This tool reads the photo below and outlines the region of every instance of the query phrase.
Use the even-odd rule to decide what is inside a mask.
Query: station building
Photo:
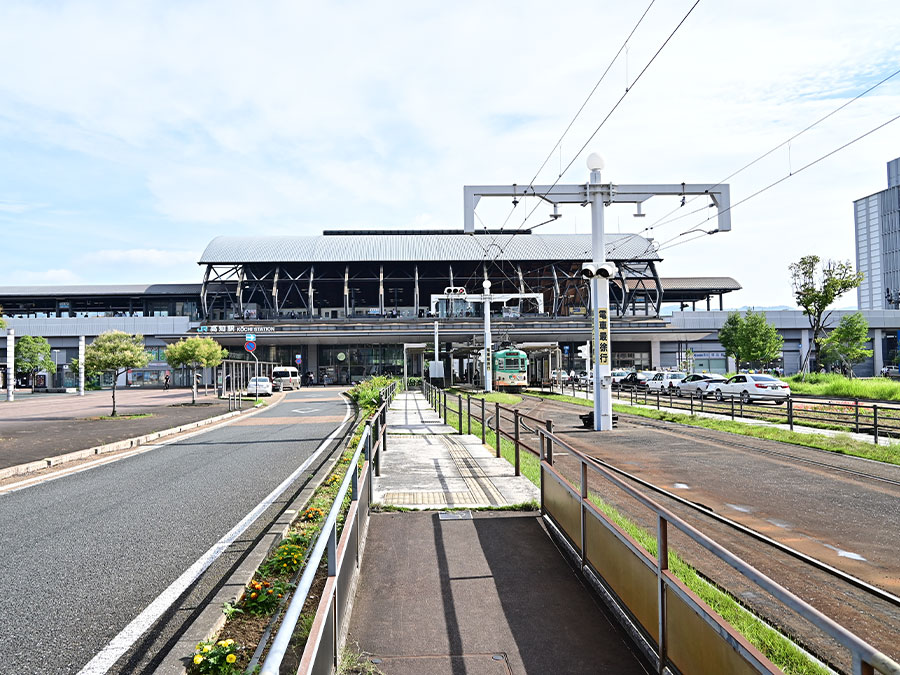
[[[287,364],[298,361],[320,381],[346,383],[377,374],[402,374],[419,375],[432,355],[436,323],[441,358],[459,378],[471,376],[471,357],[483,344],[483,284],[490,281],[493,342],[507,341],[527,347],[533,353],[531,378],[543,379],[555,368],[578,371],[587,367],[577,352],[591,337],[590,290],[579,270],[590,258],[590,235],[495,231],[474,234],[457,231],[326,231],[321,236],[216,237],[199,256],[198,283],[179,284],[0,287],[0,303],[7,326],[18,335],[42,335],[50,341],[60,371],[52,380],[58,386],[72,387],[77,375],[64,367],[76,357],[79,336],[90,340],[109,329],[142,334],[152,359],[146,368],[126,374],[122,385],[158,386],[169,369],[162,356],[166,345],[188,335],[210,335],[230,350],[230,358],[249,358],[242,349],[246,332],[256,334],[259,359]],[[635,234],[607,234],[605,243],[607,259],[616,263],[617,273],[610,281],[612,366],[623,369],[680,368],[689,357],[695,370],[724,372],[730,368],[716,334],[726,317],[723,297],[741,286],[729,277],[671,278],[658,274],[662,262],[652,241]],[[808,325],[801,312],[778,312],[767,315],[786,338],[782,368],[795,373],[810,345]],[[858,372],[877,371],[897,342],[897,312],[866,312],[881,352]],[[175,385],[187,384],[184,374],[175,373]],[[0,363],[5,364],[5,341],[0,341]]]

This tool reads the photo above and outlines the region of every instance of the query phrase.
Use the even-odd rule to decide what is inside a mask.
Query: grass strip
[[[507,405],[515,405],[522,401],[522,397],[517,395],[504,392],[474,393],[456,388],[452,388],[447,391],[452,395],[462,394],[464,396],[468,395],[472,398],[479,399],[483,399],[487,402],[496,402]]]
[[[669,567],[673,574],[695,593],[715,612],[745,637],[779,668],[789,675],[825,675],[832,672],[813,659],[793,642],[746,609],[733,596],[707,581],[691,566],[670,549],[669,554]],[[633,522],[616,509],[591,492],[588,499],[611,520],[626,532],[654,559],[657,554],[657,541],[654,535]],[[540,459],[529,451],[523,450],[520,457],[522,472],[536,486],[540,487]],[[514,463],[514,444],[501,436],[501,454],[509,463]],[[573,402],[586,407],[592,407],[592,401],[561,395],[542,395],[542,397]],[[453,399],[448,399],[447,423],[459,429],[459,419],[457,411],[449,406]],[[489,429],[485,439],[488,445],[496,449],[496,433]],[[472,417],[472,434],[481,434],[481,424]],[[467,415],[463,409],[463,430],[467,428]]]
[[[880,445],[857,440],[844,433],[831,436],[820,434],[810,434],[755,424],[750,424],[695,415],[675,413],[623,404],[612,404],[615,412],[686,425],[808,447],[900,466],[900,444]],[[552,400],[557,400],[587,407],[593,407],[593,401],[568,396],[542,393],[540,397]]]
[[[793,394],[800,394],[894,401],[900,401],[900,381],[883,378],[861,379],[851,379],[839,374],[825,374],[814,373],[806,376],[805,380],[799,375],[782,378],[789,383]]]

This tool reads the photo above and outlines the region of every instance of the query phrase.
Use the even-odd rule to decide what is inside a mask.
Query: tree
[[[0,308],[0,329],[4,329],[6,328],[6,324],[2,317],[3,313],[3,309],[1,305]]]
[[[783,348],[783,339],[778,333],[775,327],[766,320],[766,316],[764,312],[757,313],[752,310],[748,310],[743,318],[738,312],[734,312],[729,315],[719,332],[719,340],[728,355],[734,356],[738,368],[743,361],[762,366],[778,358]]]
[[[51,357],[51,346],[45,338],[25,335],[17,340],[15,346],[15,371],[20,372],[27,372],[31,374],[32,394],[35,390],[36,372],[43,371],[51,373],[56,373],[56,366]]]
[[[789,264],[792,280],[793,291],[798,305],[807,316],[813,333],[813,340],[817,354],[821,355],[822,342],[830,313],[826,313],[829,306],[839,297],[848,291],[859,286],[863,278],[863,273],[855,272],[850,261],[840,262],[829,260],[820,266],[821,260],[816,254],[802,257],[798,262]],[[808,350],[801,366],[801,373],[805,374],[808,368],[810,352]]]
[[[145,349],[142,335],[133,335],[118,331],[108,331],[98,336],[85,350],[85,369],[87,373],[97,374],[107,371],[113,371],[112,410],[112,416],[116,416],[116,394],[118,377],[130,369],[145,367],[151,358]]]
[[[837,326],[822,341],[822,359],[838,360],[849,369],[850,377],[853,377],[853,365],[873,355],[873,350],[864,348],[869,340],[868,334],[869,324],[860,312],[843,316]]]
[[[742,344],[740,336],[743,320],[739,312],[730,312],[718,334],[718,338],[720,343],[723,347],[727,356],[732,356],[739,366],[742,359]]]
[[[165,353],[166,362],[174,368],[186,366],[192,369],[192,404],[196,404],[196,370],[201,367],[217,367],[227,355],[228,351],[211,338],[195,336],[180,341],[167,346]]]

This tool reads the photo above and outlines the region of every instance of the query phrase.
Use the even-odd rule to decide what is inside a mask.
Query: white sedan
[[[676,385],[676,392],[678,396],[688,396],[690,395],[704,397],[710,392],[714,390],[716,385],[726,382],[726,378],[720,375],[711,373],[695,373],[688,376]]]
[[[718,401],[732,397],[739,398],[742,402],[747,403],[755,399],[773,400],[777,403],[783,403],[791,394],[789,385],[785,382],[768,375],[758,374],[738,374],[724,382],[709,386],[707,391],[712,391]]]
[[[662,392],[670,391],[674,392],[676,386],[686,377],[686,373],[682,372],[672,372],[662,371],[657,373],[647,382],[649,390],[658,390]]]
[[[250,378],[247,388],[247,395],[264,396],[272,396],[273,391],[272,384],[268,377],[261,376]]]

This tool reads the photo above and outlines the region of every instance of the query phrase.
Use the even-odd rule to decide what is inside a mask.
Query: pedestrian
[[[170,383],[170,376],[167,372],[164,377],[164,391],[168,391]]]

